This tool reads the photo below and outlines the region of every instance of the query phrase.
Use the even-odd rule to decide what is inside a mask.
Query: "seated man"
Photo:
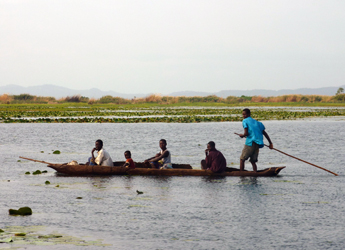
[[[226,160],[222,153],[215,148],[215,144],[212,140],[207,144],[207,148],[205,151],[206,156],[205,160],[201,160],[201,168],[204,170],[210,170],[215,173],[221,173],[225,171],[226,169]]]
[[[102,140],[97,140],[95,143],[95,148],[92,149],[91,155],[92,155],[88,160],[87,165],[94,165],[109,166],[113,166],[113,162],[112,159],[107,151],[103,148],[103,144]],[[98,154],[96,158],[94,156],[94,151],[98,150]]]
[[[145,160],[145,164],[150,166],[155,169],[165,169],[172,168],[171,159],[171,155],[167,148],[166,149],[167,143],[165,139],[162,139],[159,141],[159,145],[161,149],[161,151],[153,157],[150,158]]]

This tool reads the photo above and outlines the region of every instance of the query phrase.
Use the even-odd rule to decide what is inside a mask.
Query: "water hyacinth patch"
[[[13,209],[9,209],[9,214],[12,215],[20,215],[24,216],[28,215],[32,215],[32,211],[30,207],[22,207],[17,210]]]
[[[62,153],[58,150],[56,150],[52,152],[54,153],[52,154],[58,154]]]
[[[27,235],[25,234],[27,233],[15,233],[15,236],[22,236],[22,237]]]
[[[211,122],[242,121],[242,108],[223,105],[205,106],[134,106],[125,107],[116,105],[78,106],[52,105],[48,105],[22,106],[10,105],[12,106],[0,105],[0,122],[9,123],[130,123],[153,122],[180,123]],[[261,120],[292,120],[311,117],[345,116],[345,109],[334,107],[306,107],[300,108],[288,107],[280,108],[278,104],[276,107],[249,107],[253,109],[253,118]]]
[[[93,246],[98,247],[113,246],[110,244],[104,244],[101,239],[89,241],[76,237],[55,232],[48,234],[41,234],[36,232],[41,231],[45,231],[45,226],[9,226],[11,227],[6,227],[4,231],[1,235],[7,237],[3,239],[0,239],[0,243],[9,243],[13,244],[14,249],[16,249],[15,245],[17,245],[21,248],[25,248],[32,245],[38,246],[61,245],[61,247],[66,244],[78,246]]]
[[[4,239],[0,240],[0,243],[8,243],[13,242],[12,237],[11,237]]]
[[[37,170],[31,174],[36,175],[43,173],[39,170]]]

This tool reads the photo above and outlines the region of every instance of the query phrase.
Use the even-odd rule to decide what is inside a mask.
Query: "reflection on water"
[[[173,162],[191,164],[194,168],[199,168],[207,142],[214,139],[217,148],[226,156],[229,167],[237,167],[244,142],[232,133],[242,131],[241,123],[154,124],[0,124],[0,159],[1,163],[0,182],[0,213],[1,227],[17,225],[26,226],[44,225],[47,231],[54,231],[88,239],[102,239],[103,243],[113,245],[102,249],[313,249],[342,249],[344,244],[343,229],[345,215],[343,190],[345,186],[343,159],[345,150],[343,143],[345,121],[277,121],[265,122],[266,129],[278,149],[338,173],[338,177],[268,149],[260,150],[258,168],[287,165],[277,178],[241,177],[158,177],[124,176],[70,177],[57,175],[43,164],[26,161],[17,162],[19,156],[59,163],[75,160],[82,163],[88,158],[96,139],[103,138],[104,146],[115,160],[124,160],[123,153],[127,149],[132,151],[133,160],[141,161],[159,152],[158,141],[162,138],[167,139]],[[12,217],[7,214],[8,208],[17,208],[29,205],[33,210],[33,215],[28,217]],[[26,170],[32,172],[38,169],[49,171],[46,175],[25,175]],[[74,245],[52,245],[50,249],[79,249]],[[42,249],[43,246],[25,245],[26,249]],[[52,155],[52,150],[61,150],[61,155]],[[83,249],[98,249],[98,246],[83,246]],[[246,169],[251,171],[251,165],[247,164]],[[47,179],[51,184],[45,186]]]
[[[239,177],[239,183],[242,185],[255,185],[259,184],[257,182],[257,177]]]
[[[213,183],[226,181],[226,178],[228,177],[222,176],[202,176],[201,179],[206,182],[210,182]]]

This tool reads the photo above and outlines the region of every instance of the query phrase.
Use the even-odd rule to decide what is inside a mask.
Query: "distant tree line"
[[[228,104],[247,103],[325,103],[340,103],[345,102],[345,94],[343,88],[339,88],[334,96],[314,95],[286,95],[270,97],[256,96],[245,96],[243,95],[239,97],[233,96],[229,96],[225,98],[219,97],[215,95],[211,95],[203,97],[199,96],[188,97],[184,96],[173,97],[173,96],[150,95],[146,97],[129,99],[107,95],[98,99],[85,97],[80,95],[68,96],[64,98],[57,99],[53,97],[48,97],[36,96],[28,94],[12,95],[4,94],[0,96],[0,104],[25,104],[29,103],[46,104],[67,103],[69,102],[76,103],[101,104],[139,104],[150,103],[165,104],[188,103],[224,103]]]

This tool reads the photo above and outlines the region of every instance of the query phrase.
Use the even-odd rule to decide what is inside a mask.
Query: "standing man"
[[[273,150],[273,145],[268,134],[265,131],[264,125],[260,122],[252,118],[250,110],[247,107],[242,113],[244,119],[242,123],[244,129],[244,133],[239,135],[241,138],[246,137],[246,141],[240,159],[240,171],[244,171],[245,162],[250,156],[250,161],[253,167],[253,171],[257,173],[257,167],[256,162],[258,161],[259,149],[260,148],[264,147],[263,138],[263,134],[269,142],[269,148]]]
[[[201,161],[201,168],[204,170],[210,170],[215,173],[221,173],[225,171],[226,169],[226,160],[222,153],[215,148],[215,144],[213,141],[209,141],[207,145],[207,149],[205,151],[206,159]]]
[[[99,139],[95,143],[95,148],[92,149],[91,155],[92,155],[88,160],[87,165],[94,165],[109,166],[113,167],[113,163],[112,159],[109,154],[103,147],[103,141]],[[96,158],[94,156],[94,151],[98,150],[98,154]]]

